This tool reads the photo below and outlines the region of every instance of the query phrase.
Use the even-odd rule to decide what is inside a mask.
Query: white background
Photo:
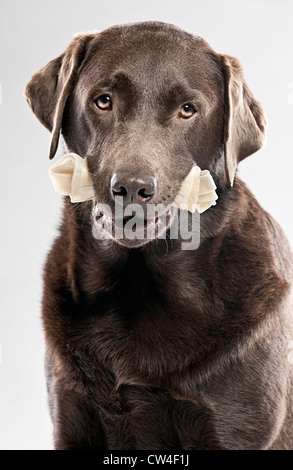
[[[0,353],[0,449],[52,449],[52,430],[48,412],[43,366],[44,345],[40,317],[41,273],[45,255],[55,234],[59,218],[60,199],[54,192],[48,177],[48,158],[49,132],[39,124],[23,99],[23,89],[33,73],[65,50],[75,33],[104,29],[114,24],[148,20],[159,20],[175,24],[206,39],[216,51],[237,56],[241,60],[249,86],[263,105],[269,123],[267,142],[264,149],[240,164],[239,175],[245,181],[261,203],[281,224],[293,244],[292,197],[293,146],[292,139],[293,113],[293,2],[289,0],[165,0],[132,1],[112,0],[107,2],[95,0],[0,0],[0,72],[1,94],[0,115],[1,201],[1,254]]]

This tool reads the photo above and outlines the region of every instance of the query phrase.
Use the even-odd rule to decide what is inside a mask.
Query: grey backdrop
[[[281,223],[292,244],[293,238],[292,205],[292,187],[293,152],[292,135],[293,113],[293,2],[289,0],[191,0],[169,1],[149,0],[145,3],[135,0],[117,1],[75,0],[0,0],[0,80],[1,102],[0,107],[1,203],[1,233],[0,376],[0,449],[52,449],[52,430],[48,414],[43,367],[43,337],[40,318],[41,271],[45,255],[55,234],[59,216],[60,199],[54,192],[48,177],[48,156],[49,133],[38,122],[23,99],[23,90],[32,73],[64,51],[75,32],[101,30],[113,24],[147,20],[158,20],[172,23],[204,37],[216,51],[238,56],[242,62],[248,83],[256,96],[264,106],[269,124],[266,147],[240,164],[239,173],[262,204]]]

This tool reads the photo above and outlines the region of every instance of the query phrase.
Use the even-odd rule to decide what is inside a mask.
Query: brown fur
[[[112,207],[114,203],[109,190],[112,175],[118,171],[154,175],[158,183],[152,202],[170,204],[194,162],[204,169],[209,169],[217,185],[219,198],[216,205],[201,215],[200,247],[195,251],[182,251],[181,240],[158,239],[142,244],[111,240],[96,240],[92,235],[92,202],[72,204],[65,198],[60,232],[48,256],[44,273],[43,319],[47,349],[46,367],[56,449],[293,449],[292,368],[287,360],[289,340],[293,339],[291,298],[292,266],[291,252],[285,237],[275,221],[262,209],[244,184],[234,175],[238,162],[261,147],[264,139],[265,121],[262,109],[246,85],[237,59],[215,53],[202,39],[163,23],[141,23],[114,27],[100,34],[80,35],[74,39],[67,51],[33,76],[26,89],[26,96],[35,114],[52,133],[50,157],[54,157],[61,129],[66,149],[86,156],[93,179],[97,200]],[[94,100],[110,90],[115,100],[113,111],[105,114],[97,111]],[[193,99],[198,110],[194,119],[185,121],[176,118],[177,109]]]

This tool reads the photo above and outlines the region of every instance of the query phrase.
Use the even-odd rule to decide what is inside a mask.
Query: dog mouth
[[[127,211],[127,215],[124,213],[114,217],[101,205],[95,204],[93,211],[93,232],[94,236],[98,235],[98,238],[111,238],[121,244],[128,247],[139,246],[165,235],[171,224],[175,212],[174,207],[170,206],[160,210],[159,212],[143,215],[140,210],[139,214],[131,208]]]

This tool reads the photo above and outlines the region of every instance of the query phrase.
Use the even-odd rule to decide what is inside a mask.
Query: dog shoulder
[[[231,306],[244,306],[259,310],[263,312],[277,304],[289,289],[292,281],[292,256],[290,248],[285,236],[278,224],[263,209],[243,182],[235,179],[234,203],[229,216],[229,222],[222,231],[213,241],[213,246],[210,250],[210,264],[214,267],[212,283],[214,291]]]

